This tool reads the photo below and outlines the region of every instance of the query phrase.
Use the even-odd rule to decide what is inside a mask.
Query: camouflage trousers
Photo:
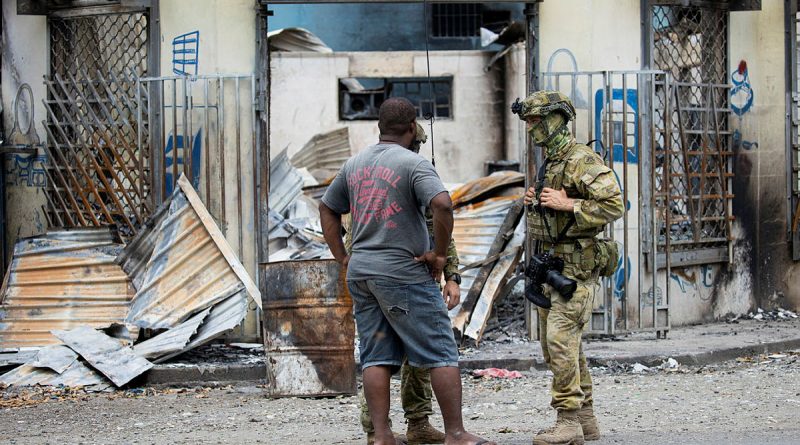
[[[432,407],[432,389],[431,384],[430,369],[412,367],[405,360],[401,369],[401,400],[406,420],[413,420],[426,418],[433,414]],[[363,389],[360,393],[360,398],[361,410],[360,419],[364,432],[368,434],[373,433],[374,429],[364,394]]]
[[[598,283],[596,274],[569,273],[571,268],[567,265],[563,274],[574,279],[588,276],[588,279],[578,280],[578,286],[571,299],[567,301],[550,286],[545,286],[547,296],[551,299],[552,306],[549,310],[538,308],[539,320],[539,334],[544,358],[553,374],[551,393],[552,397],[551,406],[557,410],[576,410],[586,405],[592,405],[592,382],[583,350],[581,336],[587,326],[592,310],[594,297]]]

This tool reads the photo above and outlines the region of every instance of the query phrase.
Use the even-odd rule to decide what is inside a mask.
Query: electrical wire
[[[429,48],[429,43],[428,0],[423,0],[423,21],[425,32],[425,46],[427,70],[427,74],[429,89],[429,98],[431,106],[431,111],[422,117],[430,121],[431,160],[432,165],[435,167],[434,135],[435,107],[435,98],[431,76]]]

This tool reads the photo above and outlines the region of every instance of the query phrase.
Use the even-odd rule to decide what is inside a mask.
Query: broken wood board
[[[500,295],[508,278],[513,272],[521,257],[522,249],[522,245],[525,237],[524,222],[519,225],[506,251],[510,251],[509,253],[498,259],[487,280],[477,304],[472,312],[469,322],[464,331],[464,335],[473,339],[478,342],[482,336],[487,323],[490,317],[495,302]]]
[[[496,261],[491,261],[481,267],[461,305],[460,309],[452,321],[452,325],[458,332],[463,333],[466,325],[481,295],[484,286],[491,272],[494,268]],[[512,237],[523,213],[523,200],[519,197],[509,209],[485,258],[489,258],[502,252],[506,245]]]

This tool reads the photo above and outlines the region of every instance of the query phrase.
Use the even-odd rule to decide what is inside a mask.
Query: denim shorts
[[[361,369],[373,366],[387,366],[399,368],[406,357],[411,366],[419,368],[458,367],[458,352],[446,306],[439,285],[432,281],[415,284],[405,284],[384,280],[368,280],[348,281],[348,286],[354,302],[354,311],[359,337]]]

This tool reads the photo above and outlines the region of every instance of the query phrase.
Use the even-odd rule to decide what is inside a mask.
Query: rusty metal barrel
[[[343,394],[356,394],[356,372],[354,354],[354,321],[352,311],[352,300],[346,285],[342,268],[333,260],[301,260],[260,264],[260,281],[263,304],[263,322],[265,349],[267,356],[267,381],[270,395],[275,397],[288,396],[327,396]]]

